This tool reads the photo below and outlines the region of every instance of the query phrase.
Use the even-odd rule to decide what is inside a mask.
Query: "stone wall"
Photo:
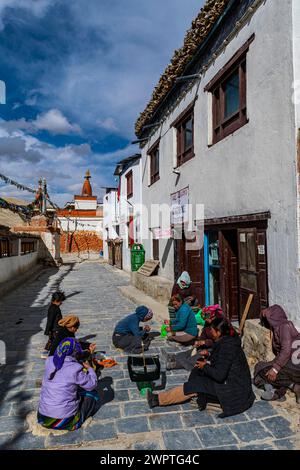
[[[159,302],[166,304],[168,303],[170,298],[173,285],[174,283],[165,278],[160,276],[152,276],[148,277],[138,273],[139,272],[131,272],[131,282],[133,286],[142,291]]]
[[[259,320],[247,320],[245,324],[244,330],[243,343],[244,350],[250,364],[253,365],[259,361],[271,361],[274,357],[272,350],[270,331],[264,327],[259,324]]]
[[[94,232],[82,231],[78,231],[76,232],[68,233],[64,232],[61,234],[60,243],[60,247],[61,253],[69,253],[96,252],[98,253],[103,250],[103,241],[98,234]]]

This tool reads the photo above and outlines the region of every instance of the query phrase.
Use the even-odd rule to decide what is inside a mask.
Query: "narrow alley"
[[[135,384],[130,381],[127,369],[126,356],[117,351],[110,342],[115,323],[123,316],[135,310],[135,305],[120,294],[118,287],[129,285],[129,277],[124,273],[105,264],[85,261],[81,263],[70,263],[58,268],[47,268],[29,282],[2,298],[0,305],[0,340],[6,344],[6,365],[0,367],[0,445],[2,449],[86,448],[105,449],[165,449],[174,450],[179,449],[194,450],[210,448],[229,449],[291,449],[297,446],[293,424],[289,422],[289,415],[283,408],[258,400],[248,412],[231,418],[219,419],[215,410],[199,412],[189,403],[151,411],[148,407],[146,399],[141,397]],[[51,293],[59,288],[65,291],[67,298],[63,306],[63,314],[73,313],[80,317],[81,325],[76,337],[97,342],[97,350],[103,350],[119,364],[111,369],[103,369],[99,381],[99,387],[104,391],[107,402],[87,425],[73,432],[44,431],[40,434],[27,424],[33,421],[38,405],[41,381],[45,362],[41,357],[46,338],[43,333]],[[189,374],[181,370],[167,371],[167,388],[176,384],[182,384]],[[149,352],[160,352],[160,348],[177,350],[179,346],[167,345],[165,340],[155,339]],[[161,325],[153,321],[152,328],[159,330]]]

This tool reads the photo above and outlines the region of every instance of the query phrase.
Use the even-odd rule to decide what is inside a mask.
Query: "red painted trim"
[[[61,210],[57,212],[57,215],[61,217],[102,217],[103,215],[101,212],[99,215],[99,211],[93,210],[70,210],[72,211],[66,210]]]
[[[90,200],[92,201],[97,200],[97,196],[87,196],[75,195],[74,198],[74,200],[88,200],[86,201]]]

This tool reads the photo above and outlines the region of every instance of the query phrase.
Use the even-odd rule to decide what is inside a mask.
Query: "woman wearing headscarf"
[[[270,329],[272,334],[272,347],[275,358],[269,362],[260,362],[256,365],[254,373],[254,383],[257,387],[266,389],[261,398],[267,400],[279,400],[283,398],[288,388],[295,392],[297,403],[300,404],[300,334],[291,321],[289,321],[283,309],[278,305],[274,305],[262,311],[262,323]]]
[[[140,322],[146,322],[151,320],[153,316],[152,310],[145,306],[138,306],[134,313],[127,316],[117,323],[113,334],[112,341],[115,347],[122,349],[127,352],[138,354],[142,352],[143,349],[148,351],[150,343],[153,338],[149,334],[151,328],[148,324],[141,328]]]
[[[223,318],[223,313],[220,305],[216,304],[216,305],[205,307],[202,310],[201,316],[205,322],[203,328],[199,337],[195,341],[192,349],[178,353],[167,353],[162,350],[163,355],[166,363],[166,370],[177,369],[184,369],[191,371],[195,365],[201,355],[203,348],[207,349],[211,349],[213,346],[213,338],[211,330],[211,325],[212,321],[216,318]]]
[[[171,296],[178,295],[182,298],[184,303],[186,303],[190,305],[196,305],[198,302],[194,288],[193,284],[191,281],[190,276],[188,272],[184,271],[182,273],[173,287]]]
[[[78,317],[74,315],[70,314],[61,319],[58,323],[58,329],[55,337],[53,341],[49,352],[49,356],[53,356],[57,347],[61,342],[63,340],[70,337],[75,338],[75,334],[80,326],[80,322]],[[94,343],[89,345],[86,343],[80,345],[83,347],[88,347],[88,349],[84,351],[82,357],[88,358],[89,355],[94,352],[96,346]]]
[[[195,315],[192,309],[187,303],[183,303],[182,299],[179,294],[172,296],[171,301],[176,313],[175,319],[170,321],[170,332],[167,339],[170,341],[173,341],[184,344],[190,344],[197,337],[198,333],[197,321],[196,320]]]
[[[208,357],[207,352],[196,364],[187,381],[182,385],[169,390],[155,394],[149,391],[147,396],[149,407],[164,406],[182,403],[198,395],[198,404],[200,410],[204,410],[208,402],[215,402],[220,404],[223,411],[218,417],[223,418],[242,413],[252,406],[255,396],[252,390],[251,377],[248,363],[241,345],[241,339],[227,320],[223,318],[215,318],[210,325],[214,343],[213,349]]]
[[[39,406],[37,415],[38,423],[47,428],[73,431],[79,428],[88,417],[93,416],[100,407],[100,398],[95,389],[97,385],[97,377],[92,367],[87,363],[82,364],[78,362],[77,358],[82,352],[80,344],[72,337],[64,339],[57,348],[54,355],[47,358],[45,368],[41,391]]]

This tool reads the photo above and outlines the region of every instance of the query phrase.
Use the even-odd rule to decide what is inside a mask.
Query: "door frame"
[[[256,250],[263,241],[265,249],[263,260],[260,260],[260,256],[258,250],[256,256],[258,264],[257,270],[257,280],[258,284],[260,309],[264,308],[268,306],[269,287],[268,282],[267,242],[267,235],[268,221],[271,217],[270,212],[261,213],[239,216],[234,216],[219,218],[205,220],[204,233],[204,277],[205,285],[204,287],[205,305],[209,299],[209,276],[208,253],[208,236],[207,232],[212,231],[217,231],[236,230],[238,234],[238,229],[255,228],[257,233],[256,242]],[[238,305],[238,315],[240,319],[242,313]],[[226,303],[226,299],[222,299],[222,304]],[[221,293],[224,292],[221,285]],[[240,296],[240,285],[239,287],[239,298]],[[221,279],[221,284],[225,281]],[[259,295],[262,291],[264,295]],[[258,317],[258,313],[254,316]]]

